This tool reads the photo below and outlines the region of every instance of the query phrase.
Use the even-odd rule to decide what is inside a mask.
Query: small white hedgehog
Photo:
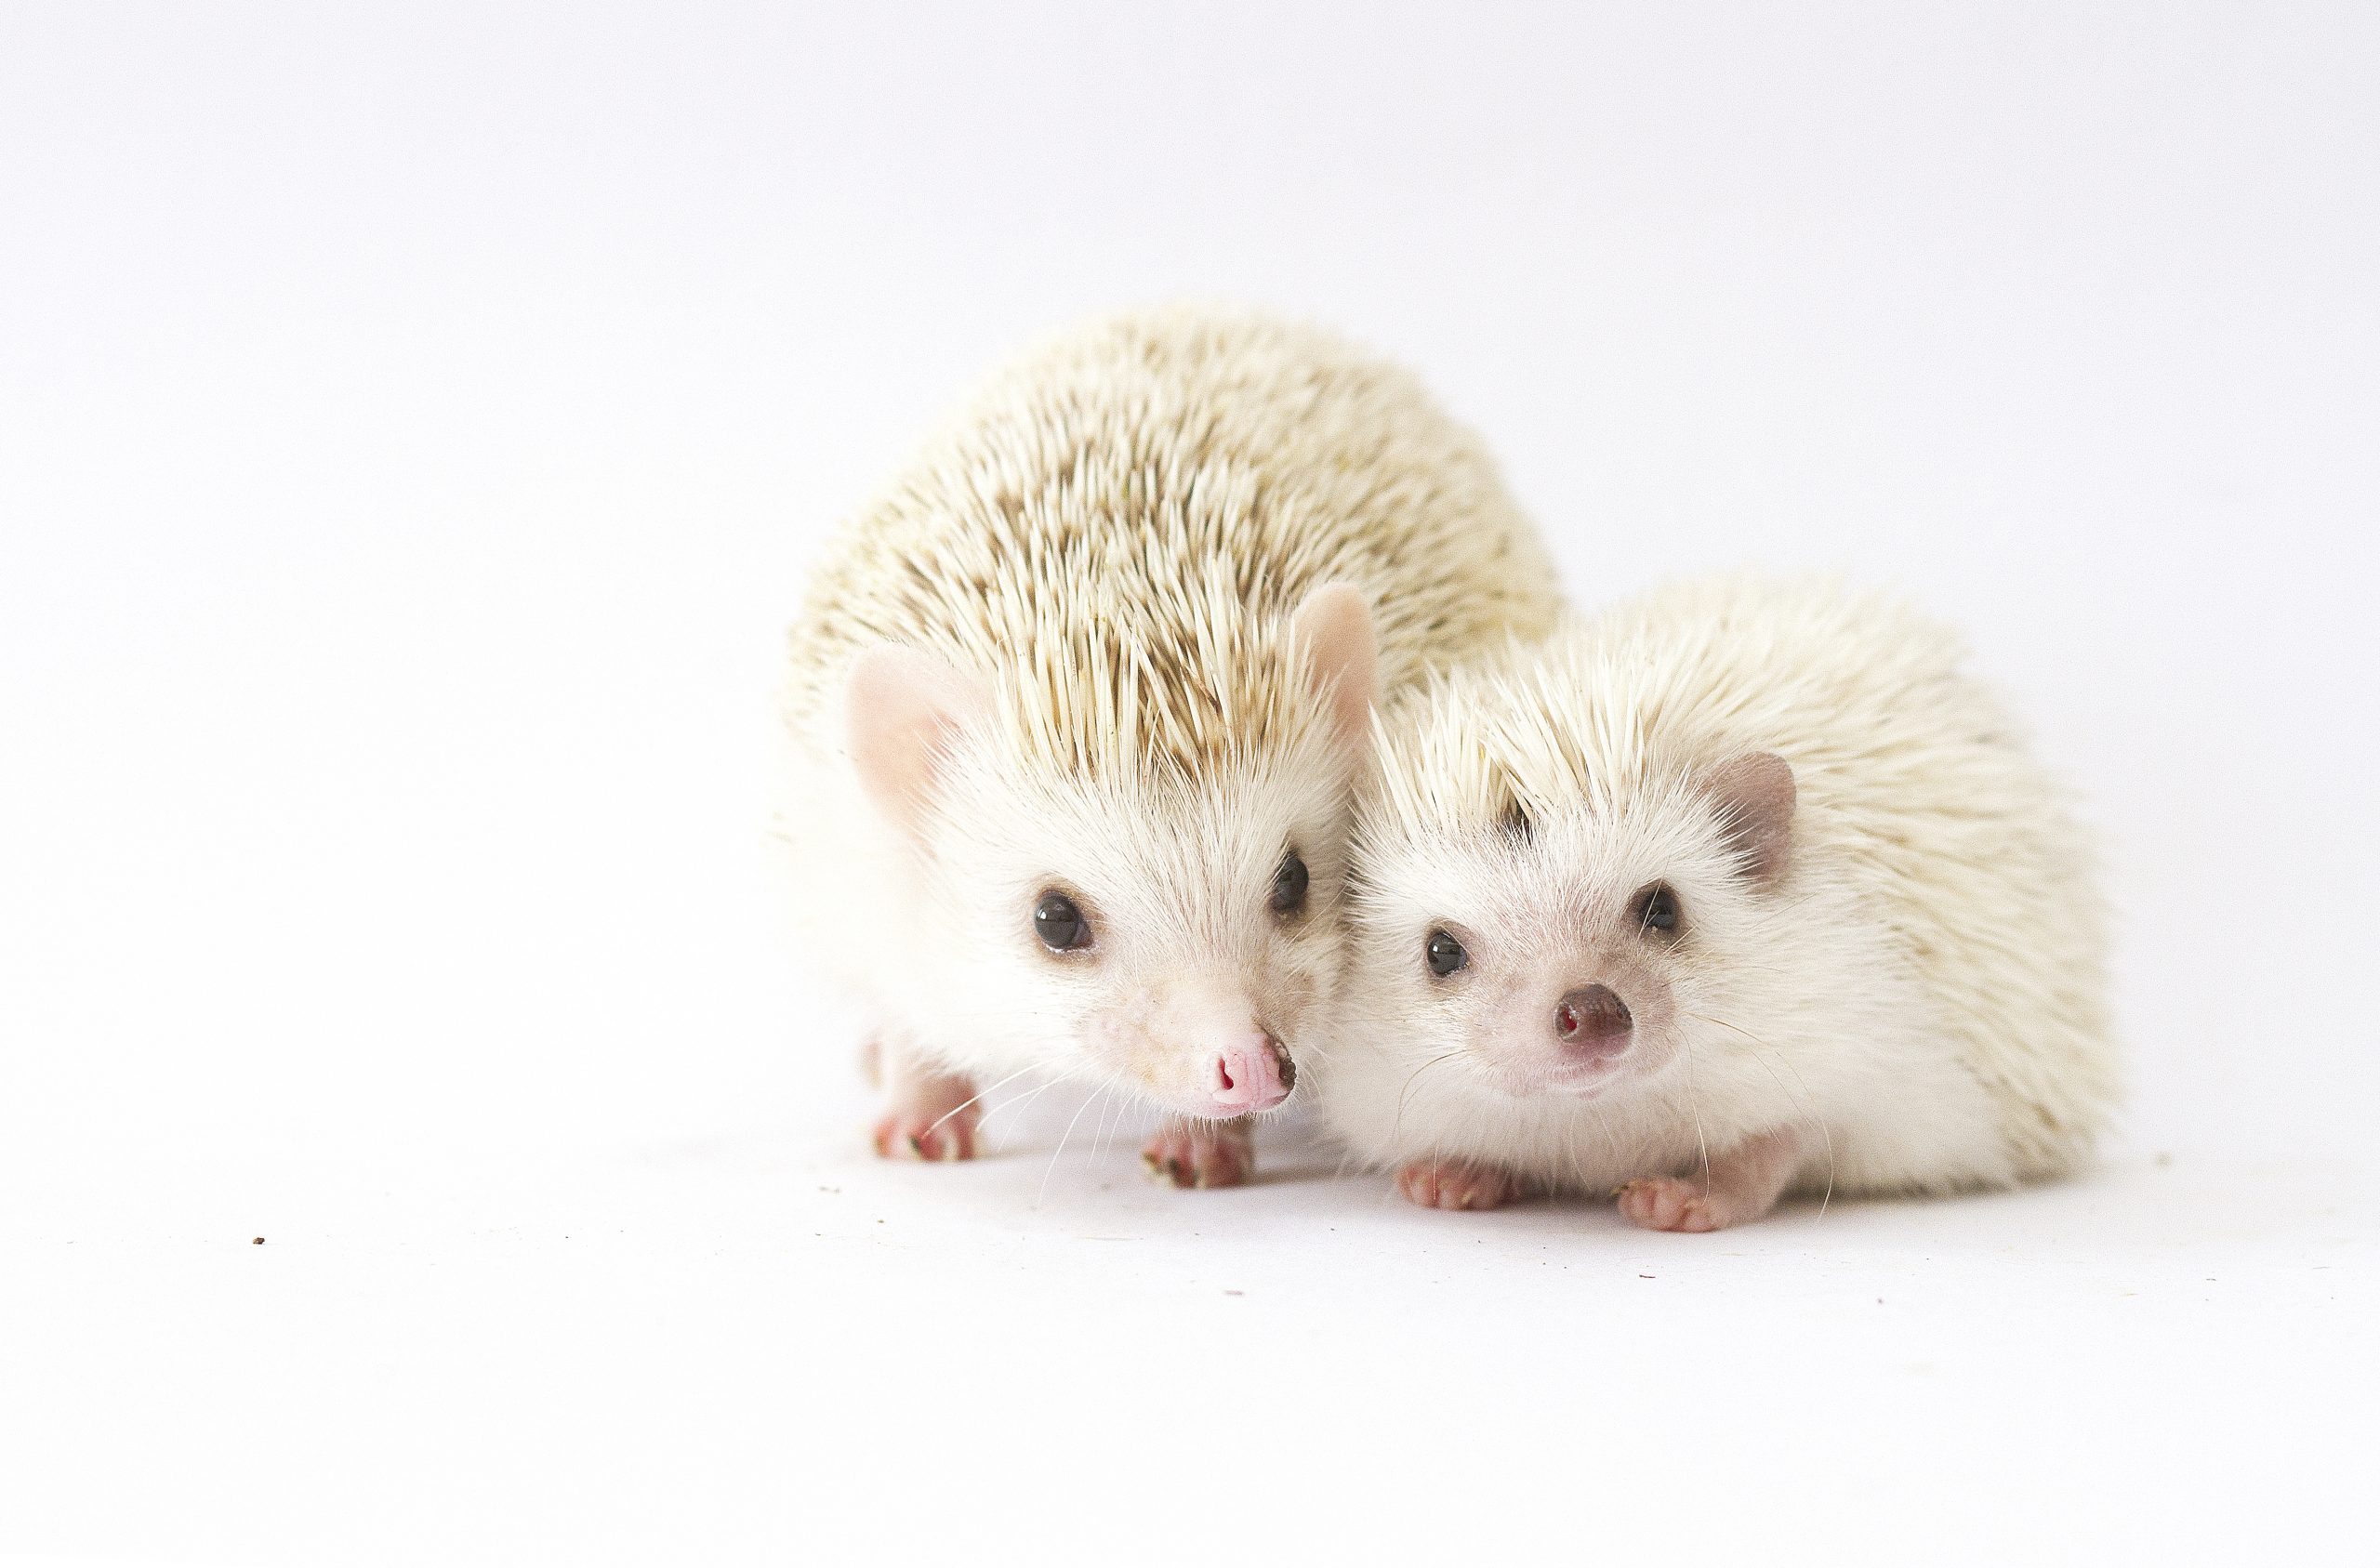
[[[1324,1112],[1343,1141],[1424,1206],[1487,1208],[1526,1191],[1612,1191],[1628,1219],[1653,1229],[1704,1231],[1761,1218],[1786,1192],[1928,1192],[2047,1178],[2076,1164],[2110,1112],[2119,1078],[2103,1001],[2103,916],[2084,838],[1993,698],[1962,672],[1958,639],[1894,603],[1822,585],[1733,579],[1681,585],[1430,683],[1384,717],[1377,784],[1360,804],[1352,868],[1350,969],[1318,1077]]]
[[[1350,795],[1368,754],[1373,697],[1512,632],[1541,636],[1555,613],[1550,566],[1476,441],[1438,411],[1412,377],[1324,333],[1245,315],[1181,310],[1111,320],[1012,366],[840,536],[791,635],[787,715],[797,760],[783,828],[802,873],[804,940],[867,1009],[888,1102],[874,1137],[879,1153],[946,1160],[973,1153],[978,1086],[1040,1070],[1121,1087],[1171,1113],[1144,1154],[1153,1171],[1183,1186],[1236,1182],[1253,1164],[1246,1116],[1281,1104],[1295,1083],[1294,1050],[1321,1020],[1340,964],[1337,920]]]

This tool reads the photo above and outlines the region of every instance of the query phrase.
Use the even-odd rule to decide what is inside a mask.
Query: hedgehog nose
[[[1253,1032],[1243,1040],[1223,1048],[1210,1064],[1209,1092],[1218,1114],[1226,1117],[1270,1109],[1285,1100],[1295,1085],[1294,1062],[1281,1044],[1267,1033]]]
[[[1582,1059],[1594,1059],[1615,1055],[1626,1048],[1633,1024],[1631,1012],[1620,996],[1605,985],[1597,984],[1572,990],[1562,998],[1554,1012],[1554,1031],[1567,1054]]]

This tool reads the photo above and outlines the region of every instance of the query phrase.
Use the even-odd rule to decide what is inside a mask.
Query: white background
[[[1275,6],[207,7],[7,4],[0,35],[0,1550],[186,1561],[1572,1561],[1666,1556],[2349,1560],[2380,1352],[2373,1004],[2374,509],[2380,499],[2380,13],[2363,6]],[[1837,1206],[1712,1238],[1640,1235],[1599,1209],[1421,1215],[1292,1148],[1248,1192],[1176,1195],[1140,1183],[1124,1119],[1057,1094],[995,1123],[1001,1156],[967,1168],[884,1167],[865,1156],[853,1026],[802,995],[761,845],[775,645],[817,542],[972,380],[1015,349],[1095,310],[1192,295],[1317,316],[1410,362],[1493,444],[1586,602],[1711,564],[1830,565],[1905,587],[1964,626],[2108,835],[2135,1107],[2101,1173],[2061,1189],[1933,1206]]]

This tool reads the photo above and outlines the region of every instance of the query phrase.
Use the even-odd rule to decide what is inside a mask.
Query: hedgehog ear
[[[1741,754],[1701,773],[1698,783],[1719,809],[1726,840],[1740,858],[1747,879],[1756,883],[1772,883],[1783,871],[1790,846],[1792,822],[1798,793],[1791,766],[1772,752]]]
[[[890,822],[914,837],[920,834],[926,810],[959,731],[989,710],[989,700],[981,686],[945,660],[914,648],[887,642],[864,650],[852,663],[845,691],[846,735],[849,750],[866,795]]]
[[[1362,590],[1348,583],[1329,583],[1310,590],[1292,613],[1290,623],[1294,641],[1305,649],[1310,675],[1316,693],[1328,703],[1342,739],[1353,749],[1368,744],[1371,708],[1378,693],[1378,645],[1368,601]]]

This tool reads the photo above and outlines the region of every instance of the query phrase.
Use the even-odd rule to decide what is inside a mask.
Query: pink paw
[[[1618,1189],[1618,1205],[1623,1216],[1640,1227],[1661,1231],[1705,1232],[1724,1228],[1736,1217],[1725,1200],[1709,1193],[1693,1181],[1673,1178],[1655,1178],[1633,1180]]]
[[[926,1077],[903,1086],[874,1127],[873,1145],[879,1157],[945,1161],[972,1159],[975,1153],[975,1133],[983,1109],[968,1080],[960,1075]]]
[[[1238,1185],[1248,1180],[1254,1170],[1253,1133],[1245,1121],[1195,1121],[1168,1117],[1143,1149],[1144,1165],[1152,1179],[1180,1188],[1212,1188]]]
[[[975,1154],[974,1138],[977,1117],[972,1106],[939,1120],[916,1111],[894,1111],[879,1119],[872,1135],[875,1151],[880,1157],[942,1161],[972,1159]]]
[[[1520,1195],[1520,1184],[1516,1179],[1498,1168],[1456,1160],[1424,1159],[1408,1164],[1397,1173],[1396,1187],[1401,1195],[1421,1206],[1450,1210],[1489,1210]]]

